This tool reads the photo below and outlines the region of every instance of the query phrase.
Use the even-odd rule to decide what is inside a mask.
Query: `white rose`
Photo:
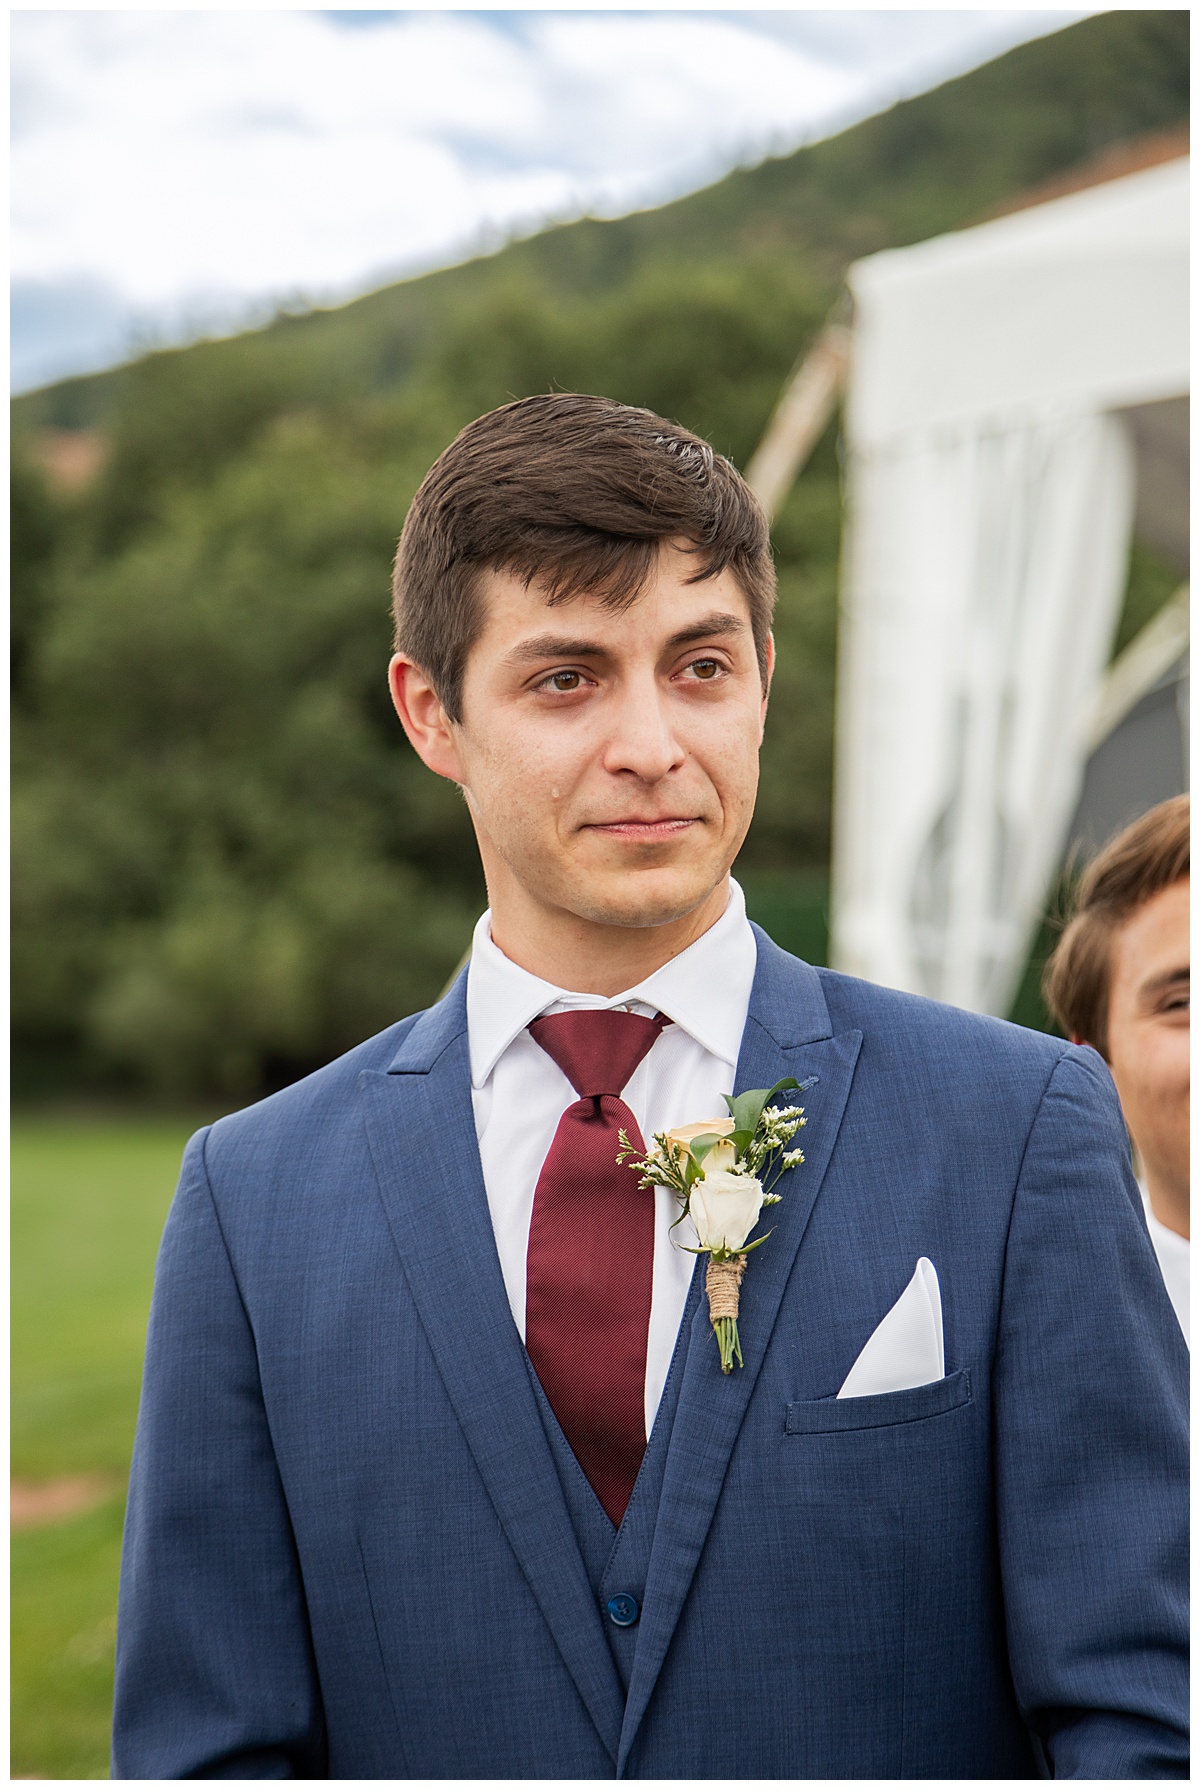
[[[757,1221],[763,1202],[763,1190],[759,1181],[752,1177],[714,1168],[695,1181],[691,1190],[689,1211],[696,1228],[701,1249],[740,1250]],[[706,1163],[718,1153],[714,1149]]]

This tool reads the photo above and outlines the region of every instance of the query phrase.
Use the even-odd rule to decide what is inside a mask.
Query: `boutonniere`
[[[711,1322],[719,1345],[722,1372],[743,1364],[738,1328],[739,1294],[748,1254],[768,1240],[771,1231],[747,1245],[746,1239],[759,1218],[762,1208],[780,1202],[772,1188],[782,1173],[804,1162],[802,1151],[786,1149],[805,1121],[801,1107],[771,1108],[766,1104],[779,1090],[799,1088],[790,1076],[768,1088],[725,1097],[730,1116],[688,1124],[654,1136],[654,1147],[640,1156],[622,1129],[617,1161],[640,1173],[639,1189],[662,1186],[673,1191],[683,1207],[675,1224],[690,1215],[698,1235],[698,1247],[689,1252],[707,1255],[706,1288]]]

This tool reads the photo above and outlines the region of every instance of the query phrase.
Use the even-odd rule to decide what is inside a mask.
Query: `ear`
[[[768,633],[766,644],[766,676],[761,705],[760,725],[765,724],[770,688],[774,673],[776,657],[773,633]]]
[[[434,772],[462,785],[465,780],[455,726],[448,716],[426,672],[405,654],[396,653],[390,662],[388,675],[392,701],[408,739],[424,764]]]

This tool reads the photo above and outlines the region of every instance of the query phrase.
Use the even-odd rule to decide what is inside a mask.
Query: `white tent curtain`
[[[1136,487],[1132,440],[1111,407],[1186,389],[1186,335],[1186,186],[1160,169],[1086,193],[910,250],[872,258],[851,275],[859,310],[848,428],[848,526],[842,582],[832,930],[833,962],[848,972],[981,1011],[1008,1011],[1081,788],[1092,707],[1110,652],[1127,568]],[[1114,218],[1112,191],[1142,182],[1135,204]],[[1146,286],[1159,327],[1153,343],[1144,339]],[[1106,260],[1121,278],[1103,285]],[[1136,276],[1137,237],[1147,266]]]
[[[1108,657],[1124,580],[1134,495],[1133,460],[1123,427],[1109,416],[1050,416],[1001,431],[959,429],[898,456],[865,457],[854,470],[862,523],[855,532],[842,646],[858,672],[840,707],[838,773],[859,793],[858,823],[839,836],[837,935],[839,968],[977,1010],[1002,1013],[1010,1007],[1048,875],[1078,799],[1091,701]]]

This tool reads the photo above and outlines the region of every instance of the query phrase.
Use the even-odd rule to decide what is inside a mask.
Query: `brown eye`
[[[705,659],[693,663],[692,669],[698,678],[708,680],[716,676],[720,668],[717,661]]]
[[[580,673],[573,671],[562,671],[552,675],[550,680],[552,687],[561,692],[568,693],[580,687]]]

